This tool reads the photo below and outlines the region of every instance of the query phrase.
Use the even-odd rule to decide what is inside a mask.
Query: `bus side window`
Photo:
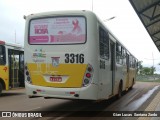
[[[0,46],[0,65],[5,65],[6,61],[5,56],[5,47],[4,46]]]
[[[134,56],[132,60],[133,64],[132,67],[135,68],[135,61]]]
[[[123,47],[123,54],[122,52],[123,56],[123,65],[126,65],[126,51]]]
[[[122,55],[121,52],[122,54],[121,50],[122,50],[120,45],[117,43],[116,44],[116,63],[121,64],[122,64],[122,60],[121,59]]]
[[[100,51],[100,57],[107,60],[109,59],[109,36],[107,32],[104,31],[106,30],[103,30],[100,26],[99,31],[99,37]]]
[[[132,68],[132,63],[133,65],[132,58],[132,57],[131,54],[129,60],[130,68]]]

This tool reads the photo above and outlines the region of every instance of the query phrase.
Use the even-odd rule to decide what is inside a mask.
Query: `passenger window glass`
[[[6,62],[5,57],[5,47],[4,46],[0,46],[0,65],[5,65]]]
[[[99,40],[100,44],[100,57],[107,60],[108,58],[109,60],[109,36],[107,32],[100,27],[99,30],[99,38],[100,42]]]

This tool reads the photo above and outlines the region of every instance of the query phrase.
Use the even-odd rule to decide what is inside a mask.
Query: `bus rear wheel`
[[[121,98],[122,94],[122,82],[120,82],[118,90],[117,99]]]
[[[132,83],[132,84],[130,88],[131,91],[133,89],[134,81],[134,77]]]

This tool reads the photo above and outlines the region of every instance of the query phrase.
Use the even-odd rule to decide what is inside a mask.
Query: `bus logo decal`
[[[36,48],[32,55],[32,58],[34,62],[44,62],[46,58],[46,54],[44,50],[40,49],[38,51]]]
[[[7,71],[7,67],[4,67],[3,71],[4,69],[5,73]]]
[[[61,57],[51,57],[52,61],[52,65],[53,67],[57,67],[59,64],[59,58]]]

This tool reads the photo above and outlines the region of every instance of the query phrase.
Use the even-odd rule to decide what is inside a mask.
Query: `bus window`
[[[100,49],[100,57],[107,60],[108,58],[109,60],[109,37],[108,33],[106,33],[100,26],[99,31],[99,35]]]
[[[117,43],[116,44],[116,63],[121,64],[122,64],[121,56],[122,54],[121,55],[121,50],[122,50],[120,45]]]
[[[122,62],[123,60],[122,64],[125,65],[126,65],[126,51],[123,47],[122,52]]]
[[[74,16],[72,17],[58,17],[48,18],[32,19],[30,22],[29,39],[29,44],[37,44],[35,45],[43,44],[47,45],[52,44],[81,44],[86,42],[86,21],[85,17],[79,16]]]
[[[129,60],[130,67],[132,67],[133,62],[132,61],[132,55],[130,55]]]
[[[135,68],[135,61],[133,55],[132,58],[132,68]]]
[[[19,65],[21,70],[24,70],[24,53],[22,52],[20,52]]]
[[[19,81],[20,85],[18,86],[23,87],[24,87],[24,52],[22,50],[19,54]]]
[[[0,46],[0,65],[5,65],[6,61],[5,56],[5,47],[4,46]]]

